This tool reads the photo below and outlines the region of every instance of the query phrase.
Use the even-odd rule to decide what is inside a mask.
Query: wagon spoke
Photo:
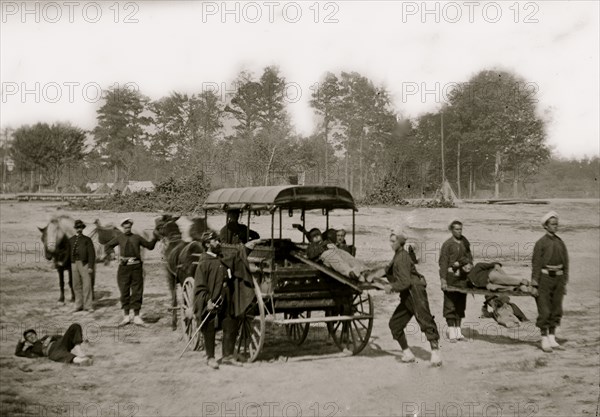
[[[352,324],[350,324],[349,327],[349,331],[352,341],[353,348],[353,352],[356,351],[356,350],[359,345],[358,341],[357,340],[357,334],[353,331],[352,326]]]
[[[254,334],[252,334],[250,346],[252,347],[250,348],[256,348],[254,347],[258,346],[259,343]],[[255,350],[257,349],[253,349]]]
[[[359,324],[366,330],[368,330],[368,328],[363,322],[363,320],[354,320],[354,323],[358,323]]]
[[[360,329],[358,327],[356,323],[356,321],[352,321],[354,322],[352,323],[356,331],[357,332],[355,332],[361,343],[363,340],[363,336]]]

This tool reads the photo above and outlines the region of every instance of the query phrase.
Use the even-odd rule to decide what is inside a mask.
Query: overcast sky
[[[325,72],[357,71],[390,90],[398,114],[412,117],[438,108],[453,84],[466,81],[479,70],[497,67],[516,72],[529,82],[524,87],[537,98],[540,111],[550,110],[549,142],[562,157],[599,155],[599,5],[598,1],[484,2],[376,2],[372,1],[300,2],[267,1],[249,2],[86,2],[24,3],[2,1],[1,56],[2,99],[0,116],[2,128],[38,122],[69,121],[88,130],[95,126],[95,112],[101,103],[97,89],[130,82],[153,100],[175,91],[194,93],[211,88],[223,96],[236,87],[232,82],[243,68],[259,76],[265,66],[278,65],[288,84],[287,95],[288,107],[298,133],[310,134],[316,123],[308,102],[312,89]]]

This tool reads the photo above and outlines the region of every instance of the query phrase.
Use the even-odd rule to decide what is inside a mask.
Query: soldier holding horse
[[[178,306],[176,287],[178,283],[182,287],[187,278],[194,278],[199,256],[203,251],[201,240],[203,233],[210,230],[209,229],[205,218],[193,218],[189,232],[191,240],[190,242],[183,240],[181,230],[177,222],[181,218],[178,216],[164,215],[156,219],[155,224],[155,234],[160,237],[164,244],[163,259],[165,263],[167,281],[171,297],[172,323],[172,329],[176,331],[178,318],[177,314]]]

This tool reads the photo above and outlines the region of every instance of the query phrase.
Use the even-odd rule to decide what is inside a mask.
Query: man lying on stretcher
[[[384,276],[385,272],[382,268],[370,269],[362,262],[354,257],[346,251],[338,247],[328,238],[324,239],[319,229],[313,228],[308,233],[309,244],[306,253],[308,259],[322,261],[324,265],[347,277],[363,282],[373,282],[374,278]]]
[[[503,287],[518,287],[519,291],[529,292],[531,284],[527,279],[523,279],[508,275],[503,269],[501,264],[497,262],[489,263],[478,263],[474,265],[469,261],[465,259],[459,261],[461,270],[467,275],[467,280],[474,288],[484,288],[490,290],[497,290]]]

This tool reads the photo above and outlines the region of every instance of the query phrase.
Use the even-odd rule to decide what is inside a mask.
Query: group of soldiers
[[[473,258],[467,238],[462,235],[462,223],[454,220],[449,227],[452,235],[442,246],[439,260],[441,288],[444,293],[443,314],[447,324],[449,342],[464,340],[460,324],[465,316],[467,293],[450,290],[454,288],[466,288],[468,280],[477,281],[469,277],[476,269],[480,270],[487,281],[511,285],[530,292],[536,299],[538,314],[536,325],[541,331],[541,349],[546,352],[564,348],[556,341],[556,330],[562,318],[562,303],[569,274],[569,265],[567,249],[563,241],[556,234],[558,227],[558,214],[553,211],[542,217],[541,224],[547,232],[536,243],[533,251],[531,281],[516,279],[499,272],[502,268],[488,269],[477,264],[473,267]],[[403,351],[402,361],[411,362],[415,359],[408,345],[404,329],[413,315],[432,346],[431,364],[437,366],[441,364],[439,352],[439,333],[428,303],[425,278],[415,269],[415,262],[404,248],[407,237],[406,231],[399,229],[391,232],[390,243],[396,254],[386,273],[392,289],[400,293],[401,302],[394,312],[389,322],[393,338],[397,340]]]
[[[247,268],[235,268],[235,261],[224,259],[220,243],[245,243],[252,238],[259,239],[257,234],[238,222],[239,211],[228,212],[227,223],[219,233],[208,231],[201,235],[202,250],[195,275],[195,313],[201,325],[208,366],[218,370],[219,363],[215,358],[215,331],[220,327],[223,331],[222,358],[219,364],[241,365],[233,353],[239,325],[240,295],[236,290],[233,275],[248,274]],[[439,349],[440,334],[429,306],[425,277],[416,270],[416,258],[405,248],[408,235],[404,229],[398,228],[391,232],[389,241],[394,254],[392,261],[384,270],[388,283],[383,289],[399,293],[400,302],[389,320],[390,331],[402,350],[402,362],[412,362],[416,359],[409,347],[404,329],[414,316],[431,345],[431,365],[440,366],[442,361]],[[569,273],[568,255],[564,242],[557,236],[558,216],[554,211],[541,218],[546,234],[536,242],[533,253],[531,281],[526,284],[536,299],[538,311],[537,325],[542,334],[541,349],[546,352],[561,348],[554,337],[562,316],[562,302]],[[479,268],[488,280],[492,280],[492,271],[499,272],[498,268],[483,269],[480,264],[474,265],[469,241],[462,234],[462,223],[454,220],[449,227],[452,235],[442,246],[439,260],[441,288],[444,293],[443,314],[448,326],[448,338],[451,343],[464,339],[460,326],[465,314],[467,294],[450,290],[454,287],[464,287],[472,272]],[[118,326],[131,324],[146,326],[140,315],[143,297],[144,277],[140,248],[153,249],[159,239],[157,232],[150,241],[131,231],[133,220],[127,217],[121,223],[124,233],[113,238],[105,247],[110,250],[118,245],[121,250],[117,275],[123,319]],[[91,239],[82,234],[86,224],[78,219],[75,223],[76,235],[71,238],[75,303],[75,310],[92,310],[92,270],[95,260],[95,252]],[[44,351],[32,331],[28,330],[17,349],[19,355],[32,354],[34,347],[49,357],[47,346]],[[54,360],[82,362],[85,355],[65,355],[62,348]],[[74,328],[69,340],[55,346],[79,345],[81,340]],[[498,280],[520,285],[526,283],[497,273]]]

